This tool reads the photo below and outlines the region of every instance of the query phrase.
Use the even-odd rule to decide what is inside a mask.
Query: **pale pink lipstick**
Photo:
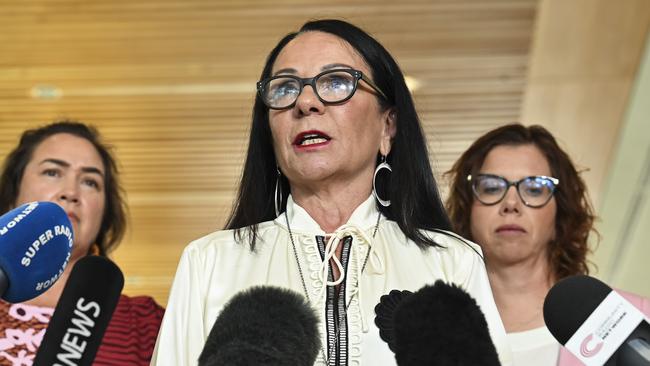
[[[331,137],[325,133],[321,131],[315,130],[310,130],[299,133],[294,139],[292,143],[297,149],[304,150],[314,149],[329,144]]]
[[[526,233],[526,230],[521,227],[522,226],[511,224],[507,224],[509,225],[502,225],[500,226],[495,230],[497,234],[513,235],[524,234]]]
[[[75,213],[71,212],[67,212],[67,215],[71,222],[79,222],[79,218],[78,217]]]

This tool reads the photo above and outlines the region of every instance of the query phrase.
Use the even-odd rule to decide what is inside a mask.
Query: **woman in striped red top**
[[[10,304],[0,300],[0,365],[31,365],[55,307],[60,297],[71,269],[76,261],[87,255],[105,256],[118,245],[126,229],[126,207],[118,177],[117,165],[107,145],[103,143],[97,131],[93,128],[78,122],[62,121],[24,132],[17,147],[6,158],[0,179],[0,212],[5,212],[24,203],[34,201],[50,201],[59,204],[66,212],[73,226],[74,243],[69,264],[60,279],[47,291],[34,299],[18,304]],[[148,365],[164,310],[150,297],[129,297],[122,294],[95,359],[95,365]]]

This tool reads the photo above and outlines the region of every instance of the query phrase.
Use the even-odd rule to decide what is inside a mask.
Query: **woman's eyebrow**
[[[340,68],[350,69],[354,68],[349,65],[341,63],[331,63],[333,64],[328,64],[321,67],[322,72],[323,71]],[[284,68],[279,70],[278,70],[273,73],[272,76],[275,76],[281,74],[296,74],[297,70],[293,68]]]
[[[325,71],[327,70],[341,68],[352,69],[354,68],[349,65],[341,63],[331,63],[333,64],[329,64],[322,67],[321,70]]]
[[[52,158],[47,158],[42,160],[42,161],[38,164],[41,165],[45,163],[51,163],[65,168],[69,168],[71,165],[67,162],[63,160]],[[88,167],[83,167],[82,166],[81,171],[85,173],[94,173],[99,175],[103,177],[104,175],[102,171],[98,168],[96,167],[90,166]]]
[[[297,70],[292,68],[285,68],[278,70],[271,75],[274,76],[280,74],[296,74],[297,72]]]

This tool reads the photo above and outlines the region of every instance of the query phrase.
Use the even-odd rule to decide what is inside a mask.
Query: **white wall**
[[[611,285],[650,297],[650,36],[646,41],[645,53],[639,67],[636,80],[621,130],[611,165],[608,169],[599,212],[602,220],[597,227],[602,234],[603,239],[595,255],[594,259],[600,270],[598,276]]]

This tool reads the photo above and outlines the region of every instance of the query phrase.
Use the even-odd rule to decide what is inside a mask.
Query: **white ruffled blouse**
[[[434,241],[445,247],[422,250],[404,235],[396,223],[380,215],[372,195],[355,210],[348,222],[333,233],[325,233],[306,211],[289,198],[286,212],[274,220],[262,223],[258,227],[260,239],[254,252],[250,251],[248,244],[235,242],[232,230],[217,231],[191,243],[186,247],[180,260],[152,360],[152,365],[195,365],[216,319],[226,302],[237,293],[252,286],[280,286],[304,294],[306,288],[310,302],[322,317],[320,324],[322,348],[315,365],[326,365],[324,358],[328,354],[330,365],[396,365],[394,355],[379,335],[379,330],[374,322],[374,309],[381,296],[395,289],[414,291],[439,279],[457,284],[475,298],[486,318],[492,338],[503,366],[511,364],[511,355],[504,328],[496,308],[479,246],[473,243],[463,242],[452,234],[426,232]],[[340,275],[334,279],[328,259],[336,260]],[[343,249],[340,262],[333,255],[340,245]],[[334,290],[339,284],[345,296],[335,297]],[[334,325],[335,313],[346,321]],[[294,251],[286,221],[290,226],[297,256]]]

